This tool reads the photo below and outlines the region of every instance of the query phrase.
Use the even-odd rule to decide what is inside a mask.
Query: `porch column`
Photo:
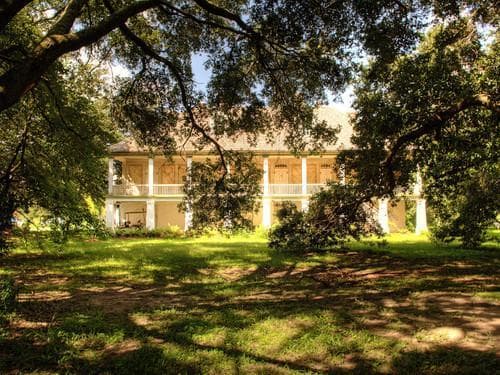
[[[110,229],[114,229],[115,227],[115,207],[114,200],[110,199],[106,199],[105,204],[105,221],[106,227]]]
[[[309,205],[309,201],[307,197],[307,157],[302,157],[301,162],[301,171],[302,193],[302,197],[303,195],[301,202],[302,209],[303,211],[307,211]]]
[[[111,195],[112,195],[113,191],[113,186],[114,168],[114,160],[113,158],[109,158],[108,161],[108,194]]]
[[[383,198],[385,199],[379,199],[378,204],[379,202],[378,209],[378,221],[384,233],[388,233],[390,232],[389,228],[388,207],[388,199]]]
[[[185,217],[185,226],[184,230],[187,231],[192,225],[192,214],[191,205],[189,202],[186,204]],[[186,159],[186,179],[188,183],[188,187],[191,183],[191,174],[192,162],[192,158],[193,157],[189,156]]]
[[[150,156],[148,159],[148,195],[150,196],[154,195],[154,186],[153,188],[154,180],[154,158]]]
[[[146,228],[147,230],[151,230],[155,229],[155,200],[153,199],[148,199],[146,202]]]
[[[416,182],[414,189],[414,194],[418,197],[416,201],[416,218],[415,233],[420,234],[423,232],[428,230],[427,224],[426,207],[426,200],[422,196],[422,180],[420,172],[417,171]]]
[[[428,230],[427,224],[426,209],[426,200],[422,198],[418,198],[416,202],[416,221],[415,232],[416,234],[420,234]]]
[[[262,209],[262,224],[264,228],[269,228],[271,225],[271,200],[269,196],[269,164],[268,157],[263,157],[263,186]]]

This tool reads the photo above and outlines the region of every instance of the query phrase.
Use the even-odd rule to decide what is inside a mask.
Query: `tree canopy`
[[[194,140],[201,147],[209,143],[220,156],[224,177],[227,173],[224,151],[218,142],[219,138],[246,134],[252,141],[258,133],[272,135],[277,129],[288,134],[287,143],[291,150],[298,152],[304,147],[304,138],[315,145],[334,140],[334,131],[313,117],[313,106],[326,99],[326,90],[339,93],[350,80],[357,66],[357,57],[364,54],[375,57],[381,66],[389,65],[399,53],[409,52],[432,14],[442,18],[457,17],[466,9],[482,22],[492,22],[496,13],[495,1],[394,0],[290,1],[260,0],[219,1],[194,0],[6,0],[0,5],[0,113],[9,119],[33,98],[44,83],[53,84],[57,80],[70,84],[71,75],[58,68],[64,65],[64,60],[83,61],[81,65],[96,66],[103,62],[121,64],[129,70],[130,76],[122,79],[113,89],[114,103],[111,116],[119,125],[149,146],[162,146],[167,153],[179,147],[188,139]],[[197,54],[202,54],[211,73],[206,92],[200,91],[194,81],[191,65],[192,57]],[[98,128],[90,121],[86,129],[91,135]],[[28,106],[31,111],[40,115],[38,107]],[[49,131],[48,125],[41,125],[41,133]],[[8,168],[1,173],[13,177]],[[23,135],[19,128],[13,138]],[[65,119],[61,124],[73,125]],[[204,121],[208,114],[212,121]],[[4,121],[2,129],[9,127]]]

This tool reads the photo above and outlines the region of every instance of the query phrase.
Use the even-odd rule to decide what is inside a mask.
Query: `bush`
[[[295,252],[300,251],[306,248],[317,248],[314,243],[310,242],[311,236],[309,236],[310,227],[306,221],[304,212],[297,209],[296,205],[291,202],[283,202],[280,209],[277,212],[277,218],[279,223],[272,228],[269,233],[269,246],[275,249]]]
[[[346,241],[374,234],[380,235],[381,231],[375,217],[371,201],[363,197],[358,186],[354,185],[343,185],[336,183],[330,183],[327,188],[311,197],[308,212],[299,211],[293,203],[285,203],[278,212],[279,224],[272,228],[269,239],[269,246],[276,249],[288,251],[303,251],[325,249],[337,246],[342,246]]]
[[[470,179],[465,179],[448,190],[446,195],[442,195],[437,199],[431,197],[431,204],[435,215],[434,222],[430,227],[432,239],[441,242],[450,242],[456,239],[460,240],[463,246],[467,248],[478,248],[486,239],[487,229],[494,225],[498,213],[500,208],[500,202],[498,198],[500,195],[500,190],[496,176],[491,176],[484,173],[473,174]]]
[[[5,277],[0,280],[0,312],[4,313],[13,311],[15,307],[18,293],[18,289],[13,278],[9,277]]]
[[[179,238],[184,235],[183,231],[177,226],[168,226],[168,227],[149,230],[142,228],[119,228],[114,230],[110,232],[110,236],[120,238],[166,238],[164,239],[173,238]]]

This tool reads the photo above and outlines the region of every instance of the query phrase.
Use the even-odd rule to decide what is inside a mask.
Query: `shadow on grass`
[[[497,258],[463,259],[437,258],[416,260],[372,251],[351,251],[316,256],[314,262],[307,263],[304,258],[271,252],[260,243],[240,241],[223,243],[186,241],[119,241],[120,247],[111,241],[89,245],[61,255],[16,255],[0,260],[2,264],[11,268],[25,285],[16,318],[6,323],[8,333],[0,338],[0,371],[47,371],[77,373],[276,373],[302,372],[369,373],[388,371],[399,373],[494,373],[499,363],[492,352],[464,348],[450,341],[447,346],[430,341],[429,348],[405,348],[407,340],[414,340],[415,335],[433,339],[433,329],[445,326],[459,327],[464,336],[474,339],[476,347],[491,345],[489,339],[498,337],[498,328],[493,321],[499,314],[499,306],[491,302],[471,300],[470,294],[479,289],[486,290],[498,284]]]

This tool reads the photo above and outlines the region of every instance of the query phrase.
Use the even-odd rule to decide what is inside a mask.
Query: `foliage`
[[[297,206],[292,202],[283,202],[281,206],[276,213],[278,224],[272,227],[269,233],[269,247],[279,250],[294,252],[304,252],[317,247],[316,243],[311,243],[310,240],[315,237],[310,235],[311,227],[305,218],[305,212],[297,208]]]
[[[465,234],[484,230],[496,214],[490,198],[491,188],[473,188],[475,179],[482,179],[480,171],[484,171],[484,177],[498,182],[498,168],[491,167],[499,164],[500,127],[498,119],[499,91],[498,87],[499,65],[499,35],[481,36],[478,30],[477,14],[472,13],[469,17],[451,19],[431,29],[414,51],[400,56],[393,63],[381,66],[380,61],[374,60],[365,69],[356,89],[354,132],[353,142],[357,147],[356,151],[344,152],[338,160],[345,163],[347,170],[355,171],[357,180],[367,196],[393,196],[399,192],[405,193],[411,188],[416,172],[420,171],[424,181],[424,194],[432,204],[440,204],[441,196],[445,201],[438,210],[441,221],[439,238],[446,238],[445,230],[449,230],[448,235],[454,237],[459,233]],[[465,208],[468,204],[460,203],[461,199],[469,201],[469,208],[477,210],[477,218],[471,211],[456,223],[453,217],[459,207]],[[462,193],[466,196],[470,187],[478,195],[471,204],[470,198],[461,197]],[[452,211],[445,215],[445,207]],[[482,236],[473,235],[477,241]],[[470,241],[464,236],[464,243]],[[445,223],[449,218],[453,222]]]
[[[103,98],[114,94],[113,118],[122,128],[148,146],[161,146],[168,153],[189,141],[200,149],[211,143],[222,159],[224,154],[219,139],[245,134],[252,143],[260,133],[272,139],[279,133],[292,151],[321,148],[322,144],[334,143],[336,132],[313,115],[314,106],[326,100],[328,91],[337,94],[343,90],[357,67],[356,59],[365,53],[378,59],[379,77],[391,77],[384,69],[399,53],[409,51],[432,14],[446,20],[455,19],[467,9],[479,22],[495,24],[497,12],[496,0],[473,1],[421,0],[409,2],[395,1],[337,1],[328,3],[308,0],[282,1],[269,0],[249,1],[166,0],[40,1],[8,1],[0,10],[0,121],[6,142],[1,142],[0,243],[9,229],[14,210],[34,204],[48,209],[67,223],[77,210],[76,221],[89,218],[82,197],[89,196],[97,201],[102,197],[104,184],[95,183],[102,178],[105,166],[99,162],[110,139],[109,124],[105,126]],[[434,110],[425,105],[449,103],[434,95],[440,84],[451,92],[469,92],[463,84],[453,85],[464,75],[485,72],[481,87],[495,85],[498,75],[485,60],[485,69],[455,69],[453,62],[440,57],[465,57],[466,61],[483,60],[483,53],[474,48],[475,38],[464,38],[473,47],[445,49],[452,32],[438,41],[435,57],[437,77],[435,87],[420,86],[419,72],[393,81],[402,89],[410,82],[409,93],[421,87],[422,109],[401,106],[411,118],[375,113],[373,126],[390,129],[401,120],[408,120],[408,129]],[[107,85],[96,78],[95,63],[117,63],[128,69],[130,75],[114,82],[112,93],[102,89]],[[205,93],[198,89],[192,69],[192,59],[202,55],[210,75]],[[382,142],[376,142],[375,151],[384,151]],[[220,223],[220,215],[210,214],[210,219]],[[403,158],[394,164],[400,171]],[[418,60],[407,65],[419,67]],[[384,91],[374,89],[375,97]],[[77,66],[67,66],[70,59]],[[216,212],[214,205],[207,212]]]
[[[250,215],[257,210],[257,199],[261,192],[261,183],[262,173],[253,161],[253,156],[249,154],[235,153],[226,153],[228,171],[225,171],[224,166],[220,160],[213,162],[208,159],[204,162],[193,161],[190,172],[190,178],[186,180],[184,187],[184,197],[179,206],[180,209],[186,211],[188,207],[192,212],[191,229],[197,233],[211,227],[221,230],[237,231],[243,229],[251,229],[253,225]]]
[[[5,313],[13,311],[15,309],[16,301],[18,293],[18,288],[15,283],[15,280],[11,277],[4,276],[0,278],[0,313]]]
[[[484,170],[473,173],[467,179],[447,188],[444,195],[440,195],[438,200],[433,194],[430,203],[437,218],[431,228],[432,237],[440,241],[449,242],[459,238],[465,247],[472,248],[477,248],[485,241],[487,230],[495,221],[500,208],[500,190],[498,182],[499,166],[493,165],[488,172]],[[441,187],[440,192],[444,191]]]
[[[100,74],[89,68],[69,63],[54,65],[52,80],[43,83],[33,90],[14,107],[0,114],[0,118],[3,125],[3,135],[0,144],[0,153],[5,156],[0,161],[0,232],[4,233],[1,238],[5,240],[5,234],[12,224],[14,212],[20,210],[27,212],[37,206],[46,210],[60,239],[64,239],[64,232],[75,226],[99,228],[95,203],[101,206],[105,191],[106,166],[104,160],[107,145],[115,139],[113,127],[107,118],[107,111],[103,96],[98,87],[101,83]],[[63,78],[56,76],[62,74]]]
[[[151,230],[136,228],[118,228],[114,230],[109,232],[112,237],[121,238],[162,238],[166,239],[179,238],[183,237],[183,231],[177,226],[170,226],[163,228],[158,228]]]
[[[279,224],[271,230],[269,246],[280,250],[305,251],[312,249],[322,249],[342,245],[349,240],[354,239],[358,240],[363,236],[374,235],[380,235],[381,231],[374,214],[374,209],[371,203],[362,196],[357,185],[347,185],[331,182],[327,188],[312,196],[309,205],[307,212],[300,212],[293,204],[286,204],[278,211]]]

